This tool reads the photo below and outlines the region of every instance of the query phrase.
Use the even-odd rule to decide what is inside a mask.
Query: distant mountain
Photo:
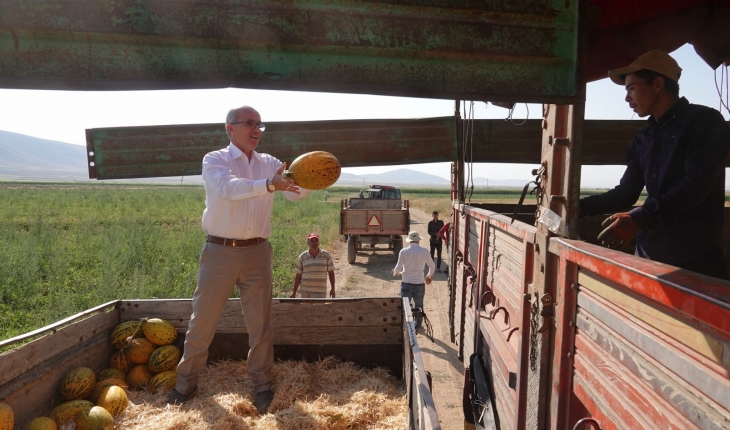
[[[443,186],[449,186],[450,182],[446,179],[439,176],[434,175],[409,169],[403,168],[377,174],[358,175],[347,173],[342,173],[339,180],[334,184],[337,186],[359,186],[361,187],[373,184],[390,185],[396,185],[400,186],[404,185]]]
[[[86,148],[78,145],[43,139],[5,131],[0,131],[0,179],[9,180],[58,180],[63,181],[88,179],[88,171],[86,167]]]

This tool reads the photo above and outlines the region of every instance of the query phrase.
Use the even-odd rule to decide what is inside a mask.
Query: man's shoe
[[[271,390],[266,390],[268,391],[264,391],[256,393],[255,404],[258,413],[262,414],[267,412],[272,402],[274,395]]]
[[[442,270],[441,269],[437,269],[436,272],[437,273],[442,273]]]
[[[183,394],[179,392],[175,389],[169,392],[167,399],[167,403],[171,405],[181,405],[189,400],[194,397],[197,392],[197,388],[188,394]]]

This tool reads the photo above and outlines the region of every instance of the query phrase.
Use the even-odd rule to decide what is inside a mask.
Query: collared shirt
[[[721,114],[712,108],[691,104],[683,97],[674,106],[657,120],[650,118],[647,126],[636,134],[627,152],[627,168],[618,186],[603,194],[580,199],[581,215],[607,214],[625,210],[637,201],[642,190],[646,186],[647,198],[643,205],[629,211],[632,218],[641,229],[636,239],[636,255],[673,265],[705,257],[723,250],[723,232],[725,169],[724,165],[730,144],[730,131]]]
[[[427,277],[432,277],[435,270],[435,264],[431,258],[429,250],[421,247],[417,242],[411,242],[407,248],[403,248],[399,253],[398,262],[393,270],[394,276],[402,271],[402,282],[414,284],[425,284],[424,266],[428,266],[429,270]]]
[[[334,267],[331,256],[327,251],[319,249],[319,253],[314,257],[310,254],[309,249],[300,254],[295,264],[295,272],[302,275],[300,285],[302,290],[312,292],[327,292],[327,286],[328,272],[334,271]]]
[[[232,239],[268,238],[271,233],[271,215],[275,194],[267,191],[266,180],[273,177],[283,164],[273,156],[253,151],[251,160],[237,147],[231,142],[226,148],[206,154],[203,160],[202,176],[205,184],[206,204],[202,219],[202,228],[209,235]],[[287,199],[294,201],[305,197],[308,191],[302,189],[299,194],[284,192]]]

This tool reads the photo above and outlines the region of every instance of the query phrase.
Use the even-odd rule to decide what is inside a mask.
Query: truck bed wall
[[[37,416],[47,413],[51,407],[63,401],[58,392],[60,382],[67,372],[76,367],[83,366],[98,370],[106,367],[112,350],[108,340],[112,329],[121,322],[147,317],[162,318],[174,323],[179,335],[176,344],[182,347],[191,312],[191,299],[179,300],[125,300],[112,303],[88,315],[84,314],[56,327],[48,326],[41,337],[0,354],[0,397],[14,409],[18,428]],[[403,312],[400,297],[301,301],[297,299],[274,300],[273,312],[275,359],[313,360],[330,355],[370,368],[375,366],[387,368],[398,378],[403,378],[403,355],[404,347]],[[248,351],[248,335],[238,299],[230,299],[226,306],[210,350],[209,360],[230,359],[245,359]],[[7,346],[13,339],[0,342],[0,346]]]
[[[730,429],[730,283],[705,277],[583,242],[554,238],[549,242],[549,260],[557,270],[553,293],[557,303],[555,319],[550,323],[556,336],[551,360],[550,409],[547,429],[571,428],[582,418],[594,418],[603,429],[623,428]],[[465,360],[472,351],[480,353],[494,391],[497,415],[502,429],[524,428],[524,416],[529,407],[525,393],[526,369],[530,364],[529,337],[532,312],[524,294],[529,293],[534,249],[534,227],[484,209],[491,207],[509,215],[515,208],[502,205],[463,206],[455,221],[453,313],[455,338]],[[591,231],[604,217],[582,219],[581,231]],[[528,221],[534,207],[520,211]]]
[[[358,198],[349,198],[349,204],[348,209],[400,209],[403,207],[401,199],[388,199]]]

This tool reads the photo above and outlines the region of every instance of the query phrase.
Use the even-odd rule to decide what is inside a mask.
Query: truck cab
[[[369,188],[366,190],[367,194],[366,193],[367,198],[380,199],[401,199],[401,193],[400,189],[391,186],[381,185],[369,185]]]

